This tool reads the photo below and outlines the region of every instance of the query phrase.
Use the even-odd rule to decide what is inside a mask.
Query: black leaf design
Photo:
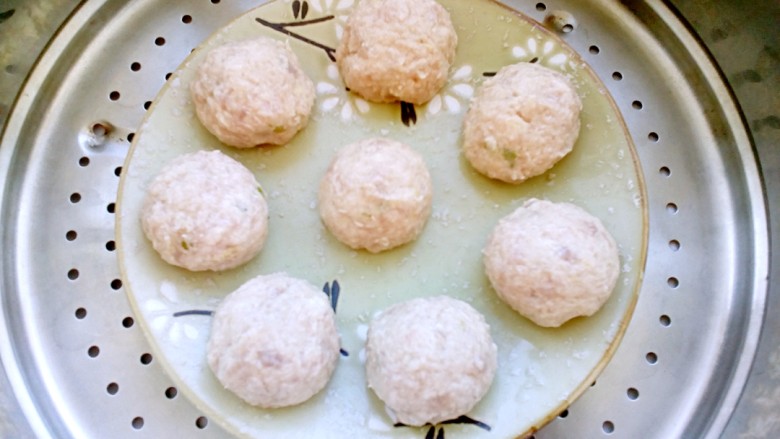
[[[304,0],[302,5],[301,14],[301,19],[305,19],[308,13],[309,7],[308,2],[305,0]]]
[[[417,120],[416,110],[413,104],[406,102],[401,101],[401,117],[403,124],[408,127],[414,124],[416,124]]]
[[[330,300],[330,305],[334,312],[336,312],[336,308],[339,303],[339,294],[341,291],[341,286],[339,285],[339,281],[335,280],[333,281],[333,285],[331,288],[330,282],[325,282],[325,285],[322,286],[322,291]]]
[[[337,280],[334,280],[332,284],[328,282],[325,283],[322,290],[327,295],[330,300],[331,306],[335,313],[337,309],[338,301],[340,293],[340,286]]]
[[[335,313],[336,311],[340,292],[340,286],[337,280],[334,280],[332,285],[330,297],[331,301],[331,305],[334,311]]]
[[[333,280],[332,285],[329,281],[325,283],[322,290],[326,295],[329,299],[332,308],[335,313],[337,309],[338,301],[340,293],[340,286],[337,280]],[[348,357],[349,355],[348,351],[340,347],[340,354],[345,357]]]
[[[299,14],[301,9],[301,2],[298,0],[294,0],[291,5],[293,13],[294,18],[297,19],[299,18]]]

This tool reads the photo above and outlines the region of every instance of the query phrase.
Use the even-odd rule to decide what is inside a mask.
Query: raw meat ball
[[[422,156],[405,144],[390,139],[372,138],[351,144],[341,149],[331,164],[321,182],[319,193],[319,210],[323,223],[338,240],[355,249],[364,249],[376,253],[413,241],[421,233],[431,212],[432,196],[432,185],[431,178]]]
[[[439,423],[468,413],[487,393],[494,378],[497,366],[497,348],[490,335],[490,329],[483,316],[467,303],[445,296],[429,298],[418,298],[392,306],[383,312],[370,323],[366,345],[366,365],[368,384],[385,404],[394,421],[414,426]]]
[[[424,104],[434,97],[447,81],[448,73],[454,59],[457,45],[457,36],[448,12],[434,0],[364,0],[359,3],[349,17],[336,53],[337,62],[346,86],[369,101],[382,102],[406,101],[415,104]]]
[[[575,317],[592,315],[598,311],[611,295],[620,272],[619,252],[616,243],[599,219],[572,204],[531,199],[511,214],[500,220],[491,235],[484,251],[484,262],[487,275],[499,296],[516,311],[541,326],[556,327]]]
[[[334,312],[326,295],[305,281],[293,278],[283,273],[259,276],[247,282],[224,299],[215,312],[211,334],[207,347],[207,358],[209,366],[219,381],[229,390],[248,403],[263,408],[275,408],[295,405],[306,401],[325,387],[334,371],[338,361],[340,348]]]
[[[582,103],[573,86],[563,74],[535,64],[519,63],[501,68],[494,77],[487,80],[478,90],[464,119],[463,136],[463,153],[474,168],[488,177],[511,183],[518,183],[545,172],[572,150],[579,134]]]
[[[307,125],[315,97],[314,84],[303,71],[295,54],[283,43],[270,38],[262,38],[230,43],[212,49],[203,59],[190,86],[191,93],[197,116],[205,127],[223,143],[240,148],[247,148],[265,144],[284,144],[290,141],[297,132]]]
[[[259,185],[254,176],[246,167],[218,151],[201,151],[179,157],[163,168],[150,185],[142,208],[141,219],[143,230],[155,249],[166,262],[193,271],[211,270],[216,271],[226,270],[244,264],[261,251],[268,233],[268,207]]]

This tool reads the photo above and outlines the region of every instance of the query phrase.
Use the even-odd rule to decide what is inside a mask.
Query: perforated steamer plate
[[[142,120],[145,104],[155,96],[167,76],[206,35],[257,4],[242,3],[102,2],[85,2],[53,41],[30,78],[4,132],[0,160],[3,177],[3,363],[21,407],[38,435],[64,437],[226,435],[181,397],[160,368],[130,312],[118,274],[113,237],[113,215],[119,169],[128,148],[127,138]],[[648,188],[651,231],[646,278],[634,319],[618,352],[598,382],[559,419],[538,433],[537,437],[648,437],[718,435],[735,404],[752,359],[766,290],[767,242],[764,206],[749,143],[731,99],[713,68],[675,17],[662,5],[653,2],[632,4],[634,14],[610,2],[571,3],[510,3],[540,21],[553,10],[567,10],[576,21],[563,38],[585,57],[616,98],[637,145]]]

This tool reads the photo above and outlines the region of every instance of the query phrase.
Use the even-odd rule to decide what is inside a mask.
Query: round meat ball
[[[557,327],[575,317],[592,315],[600,309],[610,296],[615,286],[620,270],[619,252],[616,243],[599,219],[573,204],[530,199],[523,206],[499,221],[492,233],[484,250],[484,263],[487,275],[498,296],[519,313],[539,325],[546,327]]]
[[[475,169],[488,177],[511,183],[518,183],[545,172],[572,150],[579,134],[582,103],[573,86],[563,74],[535,64],[519,63],[501,68],[494,77],[487,80],[478,90],[465,117],[463,131],[463,153]]]
[[[490,329],[483,316],[467,303],[445,296],[429,298],[418,298],[392,306],[383,312],[370,323],[366,345],[366,366],[368,385],[384,403],[394,422],[415,426],[438,423],[456,418],[469,412],[489,390],[497,369],[497,348],[490,335]]]
[[[263,37],[244,41],[228,43],[210,50],[199,65],[190,87],[191,94],[197,116],[207,130],[225,144],[240,148],[247,148],[265,144],[286,144],[307,124],[315,98],[314,84],[303,71],[295,54],[283,43],[270,38]]]
[[[457,36],[448,12],[434,0],[364,0],[357,5],[349,17],[336,52],[337,63],[346,86],[369,101],[382,103],[400,101],[423,104],[431,100],[445,84],[456,53]]]
[[[338,240],[355,249],[364,249],[376,253],[404,244],[413,240],[421,233],[431,212],[432,196],[432,180],[422,156],[405,144],[390,139],[372,138],[348,145],[340,150],[331,164],[321,182],[319,192],[319,210],[323,223]]]
[[[223,386],[251,405],[267,408],[286,407],[304,402],[324,388],[335,370],[339,356],[340,347],[334,312],[325,294],[307,282],[282,273],[255,277],[222,300],[214,315],[211,333],[207,346],[207,360],[211,370]]]
[[[179,157],[163,168],[150,184],[141,212],[141,221],[143,230],[155,249],[166,262],[193,271],[211,270],[216,271],[226,270],[244,264],[260,252],[264,245],[268,231],[268,207],[259,185],[254,176],[246,167],[218,151],[201,151]]]

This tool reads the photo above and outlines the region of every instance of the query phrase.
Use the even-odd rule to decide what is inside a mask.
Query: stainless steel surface
[[[773,214],[773,238],[778,236],[780,209],[780,152],[778,108],[778,16],[776,3],[743,5],[720,1],[679,2],[680,13],[687,16],[723,69],[740,102],[750,131],[745,129],[740,111],[714,63],[672,9],[659,1],[629,1],[623,4],[599,0],[586,3],[573,1],[508,2],[541,22],[550,11],[566,10],[577,20],[575,29],[563,37],[586,58],[613,94],[633,135],[647,181],[651,228],[647,272],[635,316],[616,355],[594,387],[536,437],[780,437],[780,324],[770,316],[779,309],[780,289],[775,281],[770,288],[767,320],[763,319],[769,272],[767,206]],[[128,137],[143,118],[145,102],[151,101],[169,73],[209,33],[260,2],[243,0],[154,1],[88,0],[80,5],[51,42],[33,71],[7,121],[0,146],[0,171],[3,181],[0,221],[3,231],[0,343],[4,373],[0,382],[0,437],[83,437],[221,437],[226,433],[205,419],[180,395],[175,395],[132,316],[120,283],[113,243],[113,207],[120,166],[129,146]],[[52,35],[50,23],[38,32],[35,51]],[[21,5],[57,3],[63,8],[75,8],[76,2],[10,2]],[[765,193],[751,142],[752,136],[764,172]],[[25,69],[5,69],[0,75],[18,77]],[[0,54],[15,47],[2,38]],[[15,15],[0,24],[0,32],[20,16]],[[6,95],[0,94],[0,104],[11,107]],[[109,128],[105,136],[95,124]]]
[[[750,376],[741,399],[722,437],[759,438],[780,437],[780,318],[780,265],[777,258],[780,253],[780,25],[780,3],[724,2],[710,0],[701,2],[678,2],[680,11],[690,22],[717,61],[729,82],[741,106],[752,136],[763,173],[767,203],[770,211],[771,245],[770,288],[762,334]]]

